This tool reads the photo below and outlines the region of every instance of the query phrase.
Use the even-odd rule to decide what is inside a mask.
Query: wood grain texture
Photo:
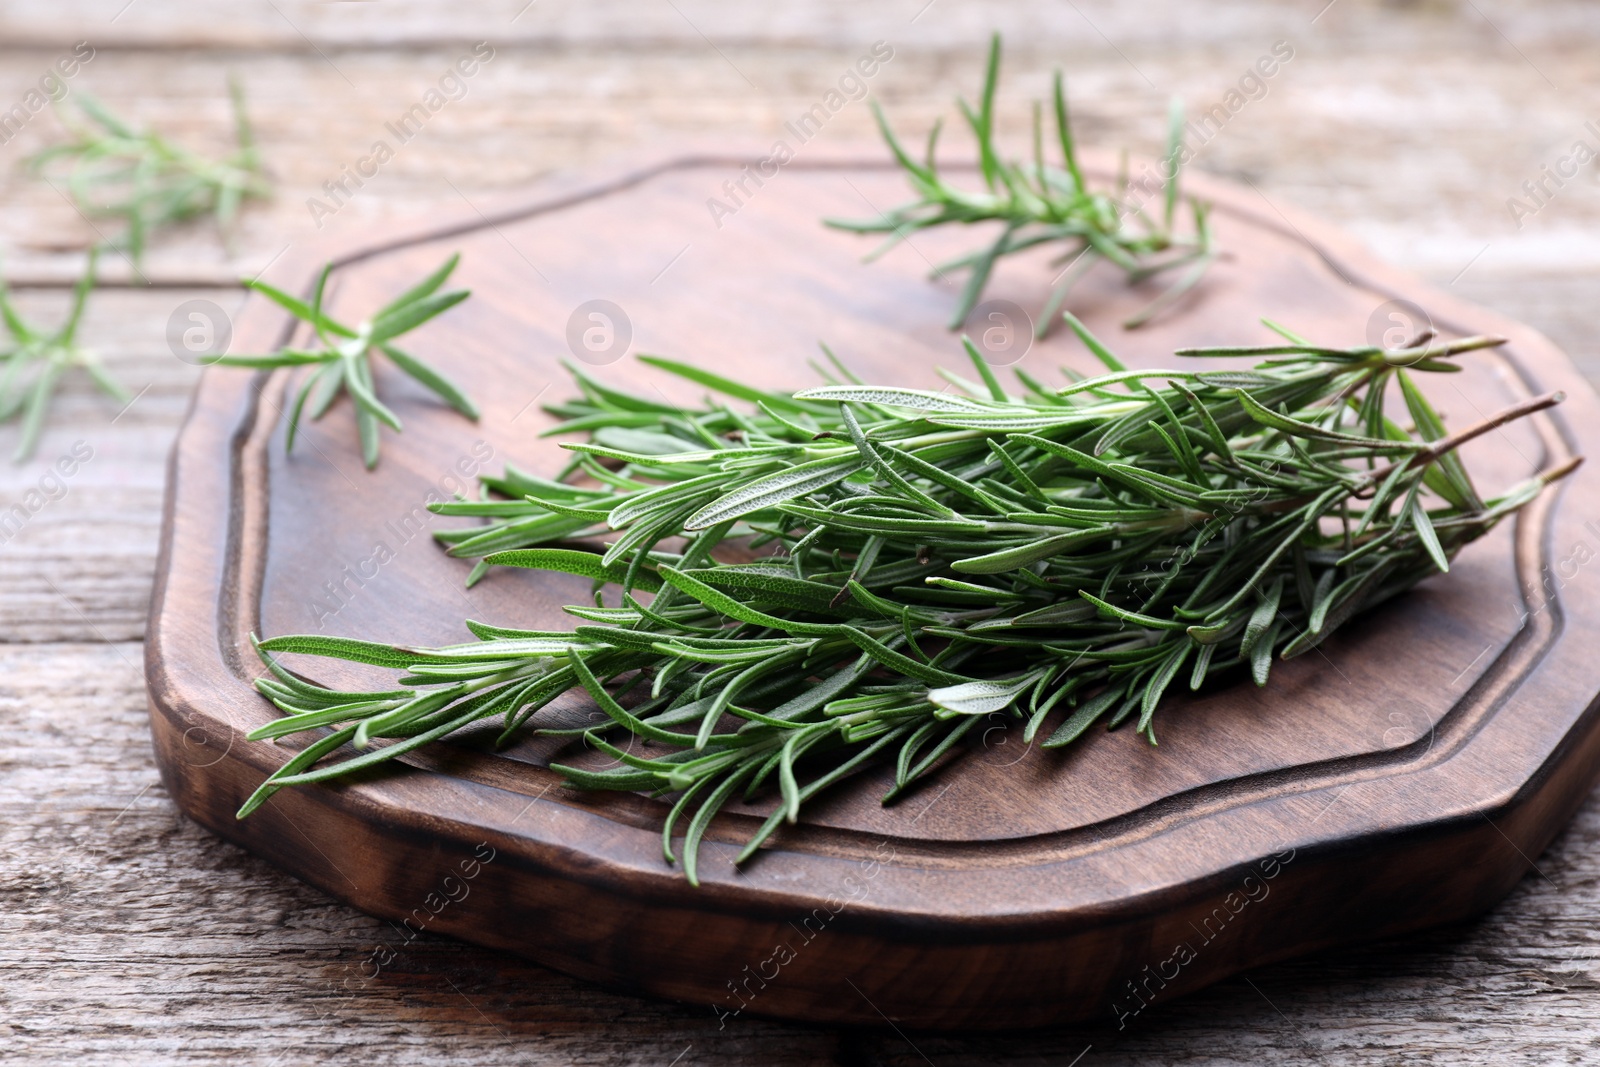
[[[235,307],[240,295],[158,289],[99,296],[86,325],[134,389],[155,378],[175,383],[160,406],[135,405],[141,434],[97,451],[135,491],[61,503],[54,535],[123,556],[113,567],[35,545],[63,599],[1,546],[0,641],[70,642],[0,650],[0,776],[6,849],[0,854],[6,985],[0,992],[3,1062],[310,1062],[341,1054],[376,1063],[668,1063],[692,1044],[681,1062],[994,1063],[1069,1063],[1092,1042],[1083,1064],[1582,1062],[1592,1055],[1600,964],[1591,918],[1600,901],[1600,806],[1591,801],[1509,899],[1480,923],[1259,970],[1146,1013],[1125,1033],[1067,1031],[969,1040],[866,1033],[834,1034],[743,1019],[735,1033],[674,1005],[610,995],[501,954],[424,934],[384,981],[336,998],[327,991],[386,937],[383,928],[176,817],[155,778],[138,676],[95,633],[137,638],[154,551],[165,451],[182,415],[191,369],[175,363],[160,336],[170,310],[190,294]],[[1304,207],[1362,237],[1386,259],[1544,331],[1591,374],[1600,367],[1588,312],[1600,271],[1591,243],[1600,206],[1588,174],[1517,231],[1503,202],[1584,125],[1600,95],[1593,17],[1586,4],[1339,1],[1311,27],[1312,5],[1154,3],[1124,10],[1089,0],[1057,7],[939,2],[902,33],[917,5],[879,8],[901,50],[875,90],[919,126],[973,88],[980,60],[972,41],[994,22],[1023,19],[1026,31],[1009,33],[1005,99],[1037,92],[1051,64],[1066,64],[1088,140],[1154,149],[1167,91],[1198,108],[1211,104],[1276,35],[1296,43],[1297,61],[1208,148],[1198,167],[1252,180],[1271,201]],[[117,5],[16,2],[0,10],[0,98],[15,99],[71,41],[93,37],[102,50],[78,84],[193,144],[223,144],[225,73],[236,70],[250,89],[281,194],[247,218],[240,258],[231,265],[204,229],[169,236],[149,257],[153,277],[221,286],[316,232],[304,204],[349,153],[435,77],[481,6],[393,18],[397,5],[278,5],[293,18],[367,19],[337,50],[317,26],[311,38],[357,79],[353,90],[265,4],[231,4],[226,19],[194,4],[141,1],[113,24]],[[593,32],[569,32],[570,14],[535,24],[543,0],[520,19],[534,39],[464,110],[440,116],[427,149],[402,155],[329,228],[456,208],[565,166],[585,166],[664,135],[764,136],[806,105],[872,35],[850,36],[873,8],[786,4],[780,24],[724,22],[678,3],[763,89],[755,93],[687,26],[672,30],[634,5],[584,4]],[[10,164],[56,134],[44,115],[0,152],[0,245],[8,277],[56,285],[75,275],[87,228],[57,196]],[[96,441],[113,414],[82,383],[70,383],[55,439]],[[57,453],[47,441],[38,463],[5,474],[9,503]],[[864,112],[837,117],[841,137],[868,133]],[[483,4],[486,21],[516,14]],[[122,592],[103,598],[102,574]],[[137,643],[116,646],[137,664]]]
[[[1265,961],[1473,915],[1505,894],[1590,788],[1594,724],[1585,714],[1600,686],[1584,648],[1600,616],[1536,590],[1600,515],[1583,479],[1465,554],[1451,572],[1281,671],[1266,690],[1244,682],[1168,706],[1159,752],[1126,733],[1096,733],[1065,758],[1006,744],[1004,719],[916,800],[884,808],[882,772],[842,785],[739,872],[726,859],[768,807],[737,808],[713,824],[699,890],[659,860],[662,802],[572,793],[545,769],[549,743],[495,756],[441,743],[405,770],[326,788],[286,791],[242,824],[232,813],[285,751],[243,737],[274,714],[250,689],[249,633],[319,632],[429,646],[459,640],[461,611],[498,625],[557,628],[585,583],[507,572],[463,592],[464,566],[424,547],[421,501],[453,472],[474,473],[487,450],[522,469],[553,476],[563,455],[530,437],[550,419],[530,406],[558,382],[571,310],[603,293],[632,320],[633,347],[720,368],[768,389],[799,387],[811,328],[866,380],[927,387],[955,345],[939,326],[953,288],[924,276],[970,237],[927,233],[869,267],[855,261],[862,242],[814,221],[890,201],[903,179],[879,165],[814,154],[785,168],[721,226],[701,215],[704,195],[738,160],[689,157],[531,193],[527,206],[484,217],[466,213],[336,255],[332,313],[353,321],[456,247],[474,312],[436,321],[414,341],[484,399],[484,418],[473,428],[379,372],[408,427],[374,475],[356,473],[351,427],[331,418],[305,432],[302,454],[283,455],[281,412],[295,375],[208,374],[175,451],[148,655],[153,728],[165,782],[182,808],[203,824],[362,908],[518,951],[572,973],[740,1014],[870,1024],[884,1017],[921,1029],[1000,1029],[1138,1016],[1146,1005]],[[1164,366],[1177,345],[1252,341],[1259,310],[1321,340],[1356,344],[1386,300],[1415,300],[1447,334],[1504,333],[1512,344],[1431,387],[1461,426],[1536,390],[1567,389],[1568,408],[1467,447],[1484,484],[1508,484],[1587,448],[1598,401],[1568,361],[1537,334],[1371,264],[1326,228],[1260,203],[1252,190],[1196,178],[1189,190],[1215,204],[1219,243],[1231,253],[1183,310],[1131,335],[1114,326],[1145,298],[1110,277],[1091,275],[1072,307],[1133,365]],[[989,292],[1037,308],[1052,275],[1030,256],[997,270]],[[288,337],[293,320],[259,299],[239,319],[239,342],[252,350]],[[688,401],[698,389],[651,376],[617,350],[597,374]],[[1019,365],[1039,375],[1084,356],[1061,331],[1027,351]],[[373,687],[373,672],[289,660],[321,681]],[[453,908],[440,894],[481,872],[472,903]],[[311,284],[311,263],[285,265],[294,292]],[[588,704],[569,696],[556,715],[583,715]]]
[[[491,196],[562,168],[592,165],[658,140],[728,135],[765,140],[816,100],[874,39],[889,42],[897,52],[871,88],[908,127],[923,128],[976,86],[983,58],[975,44],[992,27],[1008,31],[1001,110],[1020,146],[1026,138],[1025,101],[1044,90],[1052,67],[1066,68],[1084,142],[1159,150],[1168,95],[1178,95],[1196,115],[1218,103],[1275,41],[1287,41],[1296,54],[1199,154],[1199,168],[1254,181],[1270,199],[1300,206],[1355,233],[1389,261],[1447,283],[1471,263],[1464,279],[1600,267],[1600,199],[1591,167],[1559,191],[1552,204],[1518,228],[1505,203],[1580,136],[1598,98],[1592,56],[1599,31],[1581,1],[1473,6],[1463,0],[1340,0],[1313,25],[1299,7],[1259,0],[1161,8],[1152,18],[1103,0],[1051,5],[940,0],[912,23],[922,3],[802,7],[774,23],[709,5],[614,5],[542,0],[512,22],[523,1],[480,5],[443,20],[426,5],[239,2],[225,19],[197,16],[194,6],[138,0],[115,22],[96,5],[12,4],[0,13],[0,102],[17,100],[73,41],[90,40],[98,54],[71,83],[197,147],[217,149],[228,141],[227,75],[235,71],[246,85],[278,190],[275,201],[246,215],[239,259],[231,263],[202,226],[173,236],[152,252],[145,269],[154,280],[230,282],[293,244]],[[0,194],[20,209],[0,219],[11,271],[63,280],[78,269],[73,249],[96,236],[58,192],[8,165],[60,135],[49,108],[0,148]],[[306,206],[477,39],[492,43],[497,57],[320,230]],[[830,123],[829,140],[871,136],[869,112],[853,103]]]
[[[665,1064],[692,1045],[683,1063],[925,1064],[926,1060],[892,1030],[836,1032],[745,1018],[723,1031],[704,1010],[611,994],[510,956],[425,932],[414,941],[233,847],[176,813],[159,782],[150,751],[137,643],[0,647],[0,806],[0,964],[11,979],[0,992],[1,1062],[119,1065],[131,1062],[309,1063],[340,1055],[376,1064]],[[1426,1051],[1429,1062],[1447,1064],[1580,1062],[1592,1045],[1597,949],[1591,916],[1600,894],[1592,857],[1600,844],[1600,806],[1591,802],[1508,899],[1481,922],[1257,970],[1148,1012],[1124,1032],[1099,1028],[962,1038],[910,1034],[916,1048],[939,1065],[1068,1063],[1090,1043],[1095,1064],[1253,1065],[1261,1062],[1387,1064]],[[364,962],[381,947],[400,952],[374,979]]]
[[[236,310],[242,299],[239,293],[207,290],[166,290],[156,294],[110,289],[95,294],[80,338],[103,357],[108,369],[134,399],[127,406],[101,393],[85,376],[69,375],[52,407],[52,417],[30,464],[0,466],[0,631],[9,641],[137,641],[143,634],[164,483],[163,467],[172,429],[187,408],[200,368],[174,358],[165,341],[166,322],[173,309],[189,299],[210,299],[226,311]],[[62,291],[22,290],[15,300],[24,317],[41,325],[54,325],[65,314],[68,298]],[[89,455],[70,476],[50,479],[52,465],[75,451]],[[12,429],[8,426],[5,448],[9,454]],[[24,518],[12,510],[21,505],[28,511]]]

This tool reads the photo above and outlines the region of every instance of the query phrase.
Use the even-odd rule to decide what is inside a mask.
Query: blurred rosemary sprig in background
[[[30,158],[35,171],[42,173],[61,163],[72,198],[87,218],[115,218],[126,224],[123,234],[111,240],[114,246],[126,250],[137,268],[151,235],[159,229],[208,213],[214,217],[220,237],[229,244],[240,207],[245,199],[267,197],[270,192],[238,82],[229,79],[237,149],[222,160],[212,160],[178,146],[152,129],[136,130],[87,93],[76,93],[77,104],[88,123],[62,120],[73,136],[69,141],[47,148]]]
[[[270,195],[238,82],[229,80],[238,149],[224,160],[209,160],[176,145],[152,130],[136,131],[86,92],[76,93],[77,104],[89,124],[62,120],[74,137],[29,157],[32,170],[41,176],[60,163],[73,200],[86,218],[117,218],[125,224],[124,231],[91,247],[65,324],[53,333],[42,332],[22,321],[0,279],[0,308],[12,348],[0,354],[0,422],[21,414],[22,434],[12,460],[20,463],[33,455],[55,388],[68,369],[82,366],[103,390],[126,405],[131,398],[76,339],[89,292],[96,286],[98,257],[105,248],[126,251],[136,280],[144,281],[139,266],[152,233],[209,211],[215,218],[221,238],[228,243],[242,201]]]
[[[474,422],[480,414],[472,400],[444,374],[395,345],[395,340],[469,297],[469,290],[438,292],[460,261],[457,253],[433,273],[353,328],[333,319],[322,311],[331,262],[319,274],[310,304],[259,280],[246,280],[245,285],[265,296],[311,327],[321,347],[311,349],[286,347],[267,355],[223,355],[217,363],[261,369],[308,365],[317,367],[301,385],[288,417],[285,448],[292,451],[302,414],[318,420],[342,392],[353,400],[365,466],[370,470],[379,462],[380,423],[398,431],[403,428],[399,419],[376,395],[371,359],[374,349],[386,355],[396,366]]]
[[[969,273],[948,326],[960,329],[980,299],[998,259],[1040,245],[1063,245],[1052,266],[1062,269],[1036,322],[1036,335],[1044,337],[1073,285],[1102,260],[1122,270],[1130,284],[1182,269],[1170,287],[1123,324],[1131,329],[1146,323],[1196,285],[1216,255],[1205,202],[1189,198],[1192,232],[1180,234],[1175,226],[1180,199],[1179,176],[1184,120],[1180,103],[1173,101],[1157,211],[1146,212],[1145,201],[1157,192],[1129,182],[1125,172],[1105,191],[1091,189],[1079,164],[1061,72],[1055,74],[1051,104],[1055,137],[1063,159],[1060,167],[1045,162],[1042,108],[1036,100],[1032,113],[1032,161],[1026,164],[1006,160],[997,142],[994,107],[1001,52],[999,35],[992,38],[978,109],[958,98],[958,109],[977,142],[982,190],[962,189],[940,173],[934,158],[943,121],[931,128],[921,163],[911,156],[893,132],[876,101],[871,104],[882,134],[918,199],[868,220],[828,219],[827,225],[856,232],[891,235],[868,259],[879,256],[914,232],[940,226],[1000,223],[1000,234],[986,247],[935,267],[934,276],[963,269]]]
[[[946,766],[977,722],[997,713],[1021,721],[1030,744],[1056,711],[1045,746],[1067,745],[1096,723],[1131,725],[1155,742],[1155,714],[1166,692],[1238,668],[1265,685],[1273,662],[1311,650],[1360,612],[1447,568],[1453,555],[1577,465],[1546,471],[1498,496],[1481,497],[1455,451],[1468,439],[1560,401],[1559,394],[1535,398],[1451,436],[1416,385],[1415,373],[1456,371],[1454,356],[1501,343],[1496,337],[1437,342],[1428,334],[1399,350],[1321,348],[1285,332],[1285,343],[1254,348],[1183,350],[1178,355],[1254,357],[1253,370],[1129,370],[1070,315],[1068,319],[1108,372],[1052,390],[1021,373],[1013,394],[968,344],[979,379],[958,394],[866,385],[847,378],[794,394],[764,392],[679,363],[651,361],[738,402],[679,409],[578,377],[582,398],[558,407],[562,431],[587,430],[570,477],[553,481],[517,474],[490,483],[523,499],[448,502],[435,510],[492,520],[451,540],[458,555],[593,578],[594,604],[569,606],[576,629],[539,631],[468,622],[476,642],[437,649],[318,636],[279,636],[258,646],[271,672],[257,687],[287,714],[250,736],[316,735],[247,800],[241,818],[283,786],[315,783],[376,765],[482,719],[503,718],[505,738],[566,690],[582,686],[606,716],[602,726],[543,732],[583,739],[611,765],[576,758],[552,765],[578,787],[673,796],[663,830],[663,853],[697,879],[697,847],[712,817],[735,798],[776,797],[770,814],[738,858],[742,862],[822,789],[878,761],[894,767],[887,802]],[[334,657],[401,670],[398,689],[354,693],[320,687],[277,664],[280,652]],[[1406,430],[1384,414],[1390,390],[1398,388],[1415,428]]]
[[[105,392],[124,405],[130,401],[129,395],[105,370],[95,354],[79,345],[77,335],[90,292],[95,284],[98,250],[91,249],[85,271],[74,287],[71,305],[64,323],[54,331],[45,331],[26,323],[12,303],[6,285],[0,279],[0,316],[9,339],[9,347],[0,352],[0,423],[21,415],[21,436],[12,461],[21,463],[32,456],[58,381],[72,368],[82,368]]]

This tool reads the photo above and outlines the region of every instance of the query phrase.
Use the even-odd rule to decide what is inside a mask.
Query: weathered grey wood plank
[[[470,5],[230,4],[226,18],[197,3],[95,3],[28,0],[0,9],[0,105],[10,106],[73,41],[91,39],[100,51],[74,83],[200,147],[225,145],[224,77],[235,69],[247,84],[280,194],[248,215],[234,262],[203,227],[163,240],[146,265],[151,278],[226,284],[296,242],[518,187],[539,175],[683,137],[763,143],[818,96],[865,42],[892,40],[898,54],[872,87],[908,128],[922,128],[976,81],[977,41],[993,25],[1008,32],[1007,100],[1037,92],[1051,64],[1067,65],[1085,140],[1155,148],[1166,94],[1176,91],[1196,113],[1217,102],[1274,39],[1291,40],[1297,57],[1206,146],[1196,165],[1255,182],[1270,201],[1297,204],[1361,234],[1386,256],[1545,330],[1600,377],[1589,312],[1600,275],[1600,201],[1590,167],[1518,230],[1505,204],[1583,133],[1600,90],[1593,49],[1600,27],[1586,3],[1387,4],[1341,0],[1311,25],[1320,4],[1070,5],[934,3],[788,5],[782,9],[538,2],[511,23],[523,0]],[[233,308],[236,291],[105,290],[85,324],[92,341],[141,399],[113,424],[116,406],[73,383],[34,464],[0,468],[0,511],[20,498],[74,440],[92,442],[96,456],[0,552],[0,961],[0,1061],[298,1063],[342,1054],[375,1063],[690,1063],[1069,1063],[1092,1042],[1083,1064],[1582,1062],[1595,1057],[1600,961],[1592,923],[1600,877],[1600,806],[1592,801],[1510,900],[1475,926],[1274,967],[1141,1015],[1128,1030],[959,1039],[825,1033],[743,1019],[720,1033],[709,1012],[610,995],[512,959],[424,935],[379,978],[349,997],[334,991],[391,932],[183,823],[163,798],[148,752],[137,642],[153,565],[164,460],[196,372],[167,351],[164,323],[179,300],[202,296]],[[7,276],[61,284],[77,272],[77,250],[95,234],[54,191],[31,182],[13,164],[58,134],[42,113],[0,151],[0,244]],[[498,54],[479,79],[319,232],[305,203],[476,39],[493,40]],[[829,141],[871,137],[867,111],[852,104],[828,128]],[[24,292],[24,307],[47,318],[63,306],[61,293]]]
[[[146,271],[155,280],[228,280],[262,265],[291,243],[521,186],[541,174],[687,138],[761,146],[824,93],[862,49],[881,37],[897,52],[870,84],[907,129],[924,130],[958,92],[973,93],[984,26],[1013,24],[1003,98],[1016,104],[1043,89],[1051,66],[1066,66],[1084,139],[1158,151],[1167,95],[1177,94],[1197,117],[1226,100],[1250,66],[1282,39],[1295,54],[1201,149],[1195,165],[1253,181],[1270,200],[1297,204],[1357,231],[1391,261],[1448,278],[1470,265],[1475,276],[1600,267],[1595,166],[1585,168],[1519,229],[1506,204],[1583,136],[1596,85],[1589,57],[1598,27],[1567,4],[1490,8],[1450,4],[1389,9],[1343,0],[1312,26],[1305,12],[1260,3],[1173,9],[1151,19],[1099,3],[1044,9],[1012,4],[996,10],[942,0],[914,22],[898,9],[821,8],[761,31],[731,13],[682,10],[719,43],[704,41],[669,7],[535,5],[514,26],[529,37],[488,37],[496,54],[408,145],[384,128],[423,95],[470,45],[456,30],[490,24],[426,14],[421,6],[365,11],[370,5],[283,6],[369,41],[362,49],[312,49],[269,6],[244,5],[228,19],[205,18],[190,6],[136,4],[112,30],[147,16],[172,35],[181,23],[200,33],[248,33],[253,51],[131,48],[113,34],[72,82],[183,142],[216,149],[227,143],[226,75],[236,70],[247,85],[278,186],[276,201],[247,214],[239,259],[231,264],[204,227],[169,239],[152,252]],[[53,250],[85,244],[96,236],[57,191],[7,168],[0,192],[17,209],[0,220],[14,275],[67,278],[76,270],[76,258]],[[0,14],[0,101],[19,99],[63,49],[37,35],[62,14],[52,5],[28,5]],[[390,141],[396,156],[319,230],[307,206],[378,140]],[[47,107],[0,149],[0,161],[17,160],[60,135]],[[835,116],[824,135],[830,145],[872,137],[867,109],[852,103]],[[407,49],[372,50],[379,22],[413,43]],[[645,31],[665,18],[683,32]],[[1009,122],[1021,151],[1026,123]]]
[[[135,399],[127,406],[99,392],[84,374],[66,377],[34,458],[25,464],[0,464],[0,641],[127,640],[142,636],[158,539],[167,452],[200,369],[175,357],[165,339],[167,320],[182,301],[205,298],[230,311],[242,300],[239,292],[103,290],[93,296],[80,336]],[[24,316],[44,326],[59,322],[68,304],[65,292],[22,291],[16,301]],[[19,437],[15,424],[0,427],[0,454],[9,457]]]
[[[848,42],[890,26],[928,46],[964,46],[994,28],[1045,47],[1063,43],[1102,48],[1099,32],[1125,48],[1229,45],[1269,25],[1311,27],[1323,4],[1281,5],[1265,0],[1233,0],[1150,9],[1099,0],[1085,0],[1058,10],[1021,1],[905,0],[876,5],[820,0],[775,11],[715,4],[712,0],[676,0],[672,5],[634,5],[616,0],[592,4],[571,0],[492,0],[448,9],[422,0],[395,0],[377,7],[355,4],[320,4],[313,0],[250,0],[232,5],[225,20],[199,0],[159,3],[119,0],[20,0],[0,14],[7,39],[30,43],[89,37],[121,45],[166,49],[208,48],[390,50],[442,40],[469,40],[492,34],[554,48],[569,44],[627,44],[653,50],[678,42],[810,44]],[[1316,19],[1315,32],[1339,32],[1380,40],[1455,20],[1477,25],[1489,37],[1488,18],[1520,46],[1550,46],[1595,29],[1582,0],[1534,3],[1473,5],[1456,1],[1429,4],[1342,0],[1337,11]]]
[[[165,800],[148,748],[137,642],[0,647],[0,968],[0,1062],[311,1062],[344,1055],[375,1064],[533,1063],[666,1064],[688,1049],[681,1063],[939,1064],[1066,1063],[1092,1042],[1085,1064],[1391,1063],[1422,1054],[1440,1064],[1580,1062],[1592,1046],[1600,976],[1600,945],[1590,917],[1600,900],[1600,803],[1591,802],[1510,899],[1479,924],[1269,968],[1137,1016],[1120,1034],[1109,1018],[1106,1029],[972,1038],[879,1034],[839,1034],[741,1017],[720,1030],[710,1009],[662,1004],[603,991],[499,954],[422,933],[416,940],[335,903],[188,823]],[[213,759],[220,739],[196,739],[195,760]],[[374,978],[372,953],[380,947],[396,953]]]
[[[988,4],[973,0],[903,0],[874,6],[829,0],[773,11],[716,4],[707,0],[676,0],[673,5],[585,4],[570,0],[492,0],[449,11],[421,0],[387,3],[378,9],[301,0],[268,3],[256,0],[235,5],[227,20],[207,17],[210,9],[196,2],[124,4],[78,0],[62,4],[34,1],[9,5],[0,22],[8,37],[28,44],[86,37],[118,45],[149,48],[334,49],[339,51],[389,49],[490,36],[554,47],[569,44],[627,45],[652,50],[679,43],[803,45],[848,42],[891,28],[929,45],[963,45],[995,28],[1045,44],[1084,42],[1098,28],[1124,45],[1184,41],[1199,45],[1231,41],[1268,21],[1306,25],[1314,13],[1253,0],[1174,8],[1159,19],[1148,19],[1134,9],[1099,0],[1054,10],[1016,0]],[[1580,4],[1568,3],[1506,13],[1516,31],[1550,39],[1567,27],[1582,24]],[[1347,0],[1353,18],[1379,5]]]

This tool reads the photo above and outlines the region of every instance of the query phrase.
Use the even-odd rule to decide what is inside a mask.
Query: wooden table
[[[775,8],[509,0],[472,5],[264,3],[27,1],[0,9],[0,109],[6,109],[82,39],[96,50],[71,83],[195,146],[222,147],[227,137],[226,74],[243,79],[278,198],[250,211],[231,261],[204,226],[163,237],[143,265],[151,285],[136,288],[113,256],[85,333],[138,399],[124,410],[72,380],[32,463],[0,467],[0,512],[38,486],[47,466],[81,440],[94,454],[0,551],[0,1061],[305,1063],[345,1054],[362,1063],[849,1064],[1139,1063],[1546,1063],[1600,1056],[1600,955],[1590,918],[1600,893],[1600,802],[1591,802],[1506,902],[1477,924],[1263,969],[1141,1016],[1127,1028],[963,1038],[823,1030],[742,1018],[720,1030],[711,1011],[607,993],[509,957],[424,934],[408,944],[393,927],[345,908],[187,823],[165,798],[149,752],[140,647],[156,545],[165,455],[199,371],[168,350],[167,321],[181,302],[205,298],[232,312],[243,299],[235,278],[264,268],[287,247],[443,206],[487,203],[538,176],[688,139],[765,144],[879,39],[895,49],[871,89],[908,128],[922,128],[976,82],[983,34],[997,26],[1011,45],[1002,96],[1016,102],[1043,89],[1050,66],[1066,66],[1084,140],[1155,149],[1168,94],[1205,113],[1281,40],[1294,54],[1203,146],[1197,166],[1254,184],[1267,203],[1297,204],[1355,232],[1389,260],[1544,329],[1599,381],[1600,352],[1584,329],[1600,279],[1598,164],[1581,169],[1518,226],[1506,203],[1566,155],[1600,111],[1599,23],[1582,3],[1332,3],[1113,4],[1092,0],[1044,4],[911,0],[871,6],[833,1]],[[44,111],[0,148],[0,253],[24,311],[47,321],[61,312],[93,230],[58,192],[15,166],[60,131]],[[307,205],[378,137],[480,40],[495,52],[452,101],[318,228]],[[866,107],[850,103],[823,133],[839,142],[871,136]],[[396,960],[374,979],[363,965],[378,945],[396,948]],[[1563,595],[1591,596],[1582,570]]]

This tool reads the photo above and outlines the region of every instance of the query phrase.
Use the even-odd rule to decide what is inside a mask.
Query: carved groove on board
[[[1453,758],[1504,707],[1560,636],[1563,618],[1557,594],[1551,591],[1542,611],[1526,613],[1525,622],[1466,693],[1437,721],[1428,737],[1403,746],[1256,773],[1171,794],[1134,811],[1073,828],[1030,836],[977,841],[898,842],[902,856],[920,868],[1026,867],[1057,862],[1152,838],[1182,825],[1264,799],[1291,797],[1436,766]],[[258,673],[238,653],[247,634],[258,630],[266,561],[269,481],[266,453],[279,420],[261,417],[263,401],[280,414],[290,371],[260,372],[233,442],[225,585],[218,604],[217,634],[222,660],[246,684]],[[335,260],[335,271],[394,251],[526,219],[624,191],[674,171],[749,161],[749,157],[696,156],[675,160],[517,208],[368,247]],[[560,805],[569,801],[548,789],[554,772],[504,757],[432,745],[437,754],[402,758],[413,767]],[[1550,524],[1560,492],[1545,494],[1515,519],[1514,565],[1523,606],[1549,561]],[[1307,238],[1296,226],[1240,204],[1221,202],[1214,208],[1310,250],[1343,283],[1391,300],[1402,295],[1363,279],[1331,250]],[[785,829],[773,842],[783,850],[847,858],[867,857],[881,834],[804,824]],[[1536,427],[1547,459],[1564,459],[1576,452],[1572,437],[1558,417],[1543,412],[1527,421]],[[618,804],[604,814],[614,822],[644,829],[657,829],[668,806],[643,798]],[[1509,351],[1492,355],[1524,389],[1533,389],[1533,374]],[[890,169],[881,163],[795,161],[795,170]],[[751,816],[724,813],[717,822],[730,831],[747,834],[759,821]],[[281,336],[286,343],[296,324],[289,319]],[[261,723],[271,719],[263,702],[258,712]],[[1464,333],[1443,319],[1438,325]]]

